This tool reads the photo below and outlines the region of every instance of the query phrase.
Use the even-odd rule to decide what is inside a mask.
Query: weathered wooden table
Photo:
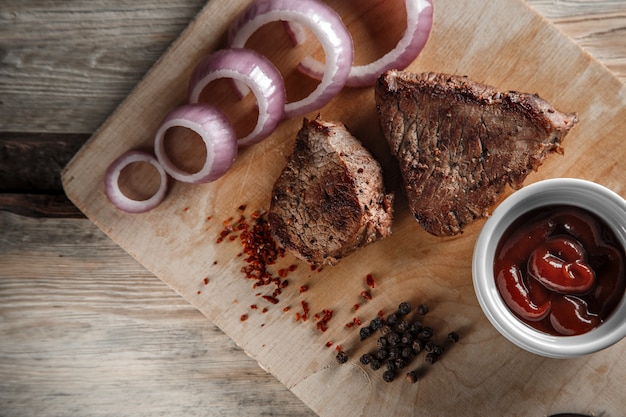
[[[296,396],[265,372],[214,325],[128,255],[81,214],[63,195],[59,174],[64,165],[130,91],[201,8],[205,0],[183,0],[170,5],[149,0],[132,1],[114,0],[57,2],[3,0],[0,9],[0,416],[46,415],[282,415],[314,415]],[[620,0],[586,1],[527,0],[530,4],[624,81],[626,77],[626,3]]]

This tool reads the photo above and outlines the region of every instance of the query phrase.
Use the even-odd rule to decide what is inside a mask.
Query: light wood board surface
[[[578,367],[570,363],[566,365],[548,361],[548,365],[536,358],[528,358],[506,344],[495,343],[492,348],[505,351],[502,359],[507,366],[500,366],[496,363],[489,367],[482,367],[485,372],[498,371],[500,378],[489,378],[493,384],[478,384],[475,388],[474,383],[481,379],[480,372],[476,373],[476,369],[480,369],[480,359],[485,359],[471,354],[472,352],[480,352],[485,346],[480,344],[494,335],[490,335],[491,330],[477,311],[471,295],[471,285],[467,274],[470,265],[462,264],[467,261],[472,240],[478,229],[475,228],[459,240],[434,243],[410,222],[405,210],[399,209],[399,220],[393,240],[368,250],[370,251],[367,259],[375,258],[372,254],[388,254],[398,247],[397,242],[420,239],[416,248],[404,254],[408,258],[394,262],[387,257],[384,264],[361,265],[356,258],[332,272],[332,278],[327,268],[322,274],[313,276],[315,282],[308,296],[313,305],[315,298],[320,308],[333,304],[331,287],[341,285],[342,292],[354,298],[354,289],[361,286],[363,273],[371,270],[383,281],[369,313],[378,307],[390,307],[403,296],[403,285],[408,280],[408,273],[405,271],[415,269],[416,262],[419,266],[420,273],[427,276],[415,283],[415,294],[410,295],[415,298],[423,298],[426,301],[435,300],[431,307],[435,307],[432,314],[433,320],[441,320],[445,323],[441,327],[456,328],[472,322],[472,331],[468,333],[463,343],[446,358],[446,365],[432,374],[437,375],[427,381],[436,381],[431,388],[424,384],[419,387],[412,387],[421,393],[421,400],[412,405],[421,410],[430,410],[435,414],[445,413],[446,410],[434,410],[432,408],[421,408],[436,396],[432,393],[441,388],[438,384],[449,381],[446,379],[456,372],[471,374],[476,379],[469,383],[461,378],[456,386],[460,389],[450,396],[454,398],[457,395],[458,401],[448,402],[449,412],[461,410],[466,404],[462,400],[486,407],[485,412],[493,409],[489,407],[497,407],[500,401],[481,400],[478,394],[486,395],[489,387],[498,387],[492,394],[494,398],[503,397],[502,392],[505,391],[510,397],[507,403],[522,404],[519,396],[535,396],[537,385],[533,378],[518,378],[508,385],[502,383],[506,369],[524,369],[528,372],[528,365],[547,366],[550,369],[569,374],[569,379],[575,381],[572,375],[581,378],[593,375],[602,370],[602,365],[618,358],[605,353],[601,357],[593,358],[593,360],[578,361]],[[207,260],[205,265],[191,265],[184,262],[186,256],[192,256],[198,250],[210,256],[210,249],[190,245],[190,236],[170,236],[174,241],[162,245],[169,249],[182,246],[189,253],[181,255],[179,253],[170,265],[155,265],[163,261],[155,258],[152,262],[143,258],[145,253],[153,249],[146,246],[147,240],[145,234],[140,239],[126,239],[125,233],[118,235],[117,231],[128,226],[136,228],[134,230],[145,230],[143,221],[129,221],[108,210],[97,185],[101,181],[101,172],[98,173],[98,164],[91,175],[78,174],[68,187],[68,192],[95,222],[123,245],[151,270],[167,282],[212,319],[239,343],[242,344],[247,351],[267,367],[282,381],[321,414],[333,415],[333,404],[315,404],[315,401],[310,398],[316,387],[325,386],[316,379],[330,378],[341,378],[341,373],[346,370],[340,370],[337,374],[316,373],[314,377],[304,378],[310,375],[315,369],[306,358],[315,357],[332,365],[332,357],[318,344],[320,337],[309,328],[301,329],[306,326],[284,323],[288,316],[270,313],[266,317],[274,317],[266,320],[273,320],[262,331],[250,324],[245,334],[240,334],[242,325],[237,320],[229,325],[229,320],[238,319],[238,315],[231,313],[236,310],[231,304],[234,298],[221,300],[195,297],[199,280],[210,270],[207,265],[211,260]],[[469,57],[467,62],[453,60],[450,62],[450,56],[454,57],[453,52],[457,47],[460,51],[463,47],[460,41],[458,45],[442,46],[443,50],[430,49],[414,65],[414,69],[439,69],[448,71],[461,71],[507,88],[536,90],[559,106],[581,105],[586,108],[578,110],[581,114],[589,114],[591,109],[599,112],[593,113],[594,123],[580,129],[577,135],[572,135],[567,145],[568,152],[565,157],[557,162],[552,160],[533,179],[542,177],[573,175],[601,181],[623,195],[623,190],[617,173],[618,163],[624,154],[615,155],[615,159],[610,158],[608,164],[589,167],[589,161],[592,161],[616,143],[617,135],[611,126],[616,118],[623,120],[623,102],[619,98],[623,98],[623,86],[610,77],[609,73],[590,62],[588,57],[579,58],[579,65],[570,69],[560,66],[562,78],[559,84],[552,81],[553,73],[545,67],[545,62],[542,62],[542,71],[513,72],[510,66],[525,62],[526,55],[512,61],[510,57],[507,62],[490,61],[488,53],[483,60]],[[168,105],[175,103],[180,96],[177,96],[183,83],[178,79],[189,70],[194,58],[210,49],[199,48],[196,55],[175,62],[184,67],[181,71],[159,73],[159,69],[168,58],[172,59],[172,53],[183,48],[185,52],[194,51],[198,44],[193,42],[194,29],[198,29],[199,22],[213,21],[215,15],[207,14],[216,10],[211,8],[211,3],[191,28],[130,98],[141,99],[142,86],[148,85],[151,79],[172,81],[156,88],[163,88],[175,92],[157,111],[145,117],[150,121],[145,124],[146,132],[136,138],[117,142],[113,145],[103,138],[120,128],[120,120],[124,121],[122,125],[135,124],[135,115],[129,112],[124,116],[123,108],[115,114],[111,120],[80,155],[76,163],[69,170],[82,171],[79,169],[81,160],[86,164],[88,159],[85,155],[97,153],[100,155],[100,169],[105,162],[103,155],[112,155],[127,147],[149,143],[149,127],[159,118],[158,112],[164,112]],[[240,203],[247,203],[253,207],[263,200],[269,182],[262,181],[238,189],[238,194],[233,197],[231,192],[221,191],[229,194],[220,201],[226,206],[217,209],[204,199],[200,202],[196,201],[195,194],[184,187],[175,188],[169,199],[170,203],[162,209],[177,213],[178,224],[171,227],[177,227],[182,224],[193,232],[206,237],[206,229],[197,226],[209,213],[218,219],[235,212],[235,208]],[[275,142],[243,156],[233,172],[240,173],[250,167],[250,159],[255,158],[255,165],[260,157],[268,167],[261,165],[258,169],[271,176],[278,168],[272,162],[284,156],[298,123],[287,123],[276,133],[283,136],[273,140]],[[272,340],[277,333],[295,332],[302,340],[303,354],[287,365],[275,364],[272,361],[280,360],[275,357],[285,354],[285,347],[263,350],[260,347],[265,339]],[[247,300],[245,297],[254,297],[246,283],[230,283],[232,276],[235,276],[238,267],[233,263],[211,279],[219,290],[228,289],[233,294],[243,294],[238,304],[243,306]],[[572,404],[570,396],[574,396],[566,387],[560,387],[558,392],[548,390],[548,395],[528,400],[538,410],[543,410],[546,405],[556,407],[566,403]],[[598,80],[599,84],[591,97],[602,94],[602,100],[606,100],[606,107],[597,107],[598,102],[590,103],[583,99],[589,97],[580,92],[581,85],[584,87],[587,83]],[[437,249],[446,249],[439,252],[457,251],[464,255],[462,259],[446,260],[445,253],[433,254],[430,257],[422,253],[418,249],[430,246]],[[457,16],[463,24],[438,27],[439,33],[449,35],[453,30],[449,28],[470,26],[472,13]],[[556,67],[556,60],[562,63],[564,58],[569,58],[572,51],[579,52],[578,49],[559,48],[547,67]],[[611,395],[610,390],[601,394],[593,391],[589,394],[595,399],[600,398],[608,402],[606,409],[611,410],[612,404],[620,400],[619,395]],[[488,22],[495,22],[503,15],[490,13],[478,7],[473,11]],[[588,143],[583,140],[583,131],[589,134],[602,123],[602,128],[593,134],[594,139],[588,140],[596,146],[589,153]],[[540,21],[533,14],[529,21],[522,21],[525,27],[544,27],[546,22]],[[569,46],[566,39],[547,29],[548,40]],[[401,385],[391,388],[392,393],[385,392],[384,398],[393,400],[399,389],[406,390],[407,388]],[[519,5],[520,9],[506,10],[516,16],[530,16],[523,5]],[[350,108],[338,112],[336,118],[347,121],[350,119]],[[220,192],[220,190],[213,190],[216,186],[204,187],[199,195],[211,195]],[[483,37],[497,38],[497,25],[488,29],[495,31],[482,33]],[[367,123],[357,121],[351,123],[366,131]],[[341,328],[336,330],[337,337],[333,337],[337,343],[344,333]],[[155,218],[160,222],[165,221],[161,213],[154,217],[151,224],[156,224]],[[390,387],[380,386],[375,380],[374,388],[387,390]],[[360,100],[361,92],[352,93],[348,95],[352,99],[356,95]],[[302,357],[305,357],[305,366],[301,368],[293,364],[302,363]],[[303,277],[290,279],[295,283],[304,278],[306,281],[308,274]],[[228,280],[224,281],[237,288],[225,288],[229,286],[223,285],[222,278]],[[175,209],[191,208],[182,214]],[[588,401],[582,398],[575,406],[585,405],[581,401]],[[334,319],[333,324],[342,323],[341,319]],[[621,373],[619,371],[611,372],[608,377]],[[506,358],[516,358],[516,365]],[[539,31],[544,42],[546,33]],[[355,378],[350,377],[349,381],[356,385]],[[340,277],[350,275],[352,281]],[[518,391],[520,384],[527,391]],[[508,70],[500,73],[493,68]],[[499,42],[514,42],[503,38]],[[610,136],[610,139],[600,139],[598,137]],[[255,192],[246,193],[248,189],[255,189]],[[616,109],[617,115],[611,113],[611,109]],[[580,169],[581,165],[586,167],[583,173]],[[490,72],[482,72],[489,66]],[[289,332],[282,329],[291,326]],[[222,306],[211,303],[223,302]],[[106,144],[106,149],[97,146]],[[289,349],[298,348],[298,343]],[[335,406],[346,406],[341,402]],[[560,91],[566,85],[565,93]],[[570,389],[576,382],[570,382]],[[353,334],[344,338],[354,338]],[[547,86],[546,79],[552,82]],[[182,220],[188,213],[187,220]],[[342,311],[339,303],[338,312]],[[134,105],[125,108],[133,109]],[[295,293],[293,299],[298,299]],[[344,310],[344,315],[350,315]],[[613,356],[621,353],[619,350]],[[264,186],[259,190],[258,185]],[[174,76],[172,80],[167,77]],[[233,204],[228,206],[230,200]],[[162,229],[161,232],[169,233]],[[210,243],[210,238],[205,241]],[[221,252],[220,261],[223,259]]]

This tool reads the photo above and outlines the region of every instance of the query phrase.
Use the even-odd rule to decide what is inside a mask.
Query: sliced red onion
[[[216,180],[223,175],[232,166],[237,154],[237,141],[234,129],[224,114],[213,106],[201,104],[186,104],[176,108],[165,117],[156,133],[154,146],[156,157],[168,174],[178,181],[189,183],[204,183]],[[201,137],[206,147],[206,159],[202,168],[194,173],[186,172],[175,165],[165,151],[165,135],[167,130],[174,127],[181,127],[190,129]]]
[[[407,25],[403,36],[392,50],[377,60],[365,65],[353,66],[345,86],[351,87],[369,87],[374,85],[378,76],[387,70],[394,69],[402,70],[412,63],[417,57],[427,42],[432,27],[433,17],[433,7],[432,0],[406,0]],[[315,79],[320,79],[324,73],[324,64],[310,56],[305,56],[298,66],[299,71]],[[301,29],[289,23],[288,32],[293,44],[303,43],[305,37]]]
[[[200,62],[192,74],[189,89],[189,101],[197,104],[204,88],[213,81],[222,78],[227,78],[241,82],[248,86],[256,97],[258,110],[258,117],[256,126],[248,135],[238,140],[238,146],[247,146],[261,141],[271,134],[283,118],[286,99],[284,81],[280,72],[267,58],[252,50],[240,48],[232,48],[218,51],[210,55]]]
[[[118,208],[129,213],[141,213],[149,211],[156,207],[164,200],[168,186],[168,178],[166,172],[154,156],[146,152],[135,150],[131,150],[123,154],[110,164],[105,174],[105,193],[110,201]],[[155,167],[160,177],[160,182],[158,190],[149,198],[144,200],[135,200],[128,197],[121,191],[119,184],[119,180],[121,172],[124,168],[133,163],[148,163]]]
[[[231,47],[244,47],[246,42],[256,30],[268,23],[276,21],[286,21],[298,23],[308,28],[318,39],[324,51],[327,64],[320,76],[320,82],[310,95],[298,101],[287,103],[285,107],[285,115],[290,118],[300,116],[312,111],[318,110],[329,102],[345,85],[353,60],[353,44],[351,35],[336,12],[326,4],[316,0],[256,0],[234,21],[229,30],[229,42]]]

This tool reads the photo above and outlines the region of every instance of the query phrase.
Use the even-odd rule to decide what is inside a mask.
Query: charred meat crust
[[[297,136],[293,151],[287,160],[287,164],[274,185],[268,218],[274,238],[284,247],[306,262],[317,265],[332,264],[361,247],[384,237],[390,234],[393,214],[393,194],[385,194],[381,167],[368,151],[346,129],[342,124],[318,120],[304,120],[303,125]]]
[[[538,169],[550,152],[562,153],[561,143],[565,135],[578,121],[576,114],[563,114],[536,95],[511,91],[502,92],[491,86],[475,82],[465,77],[436,73],[417,74],[391,70],[380,76],[375,89],[375,97],[383,133],[399,164],[410,207],[416,219],[425,230],[437,236],[449,236],[461,233],[464,226],[488,214],[488,210],[497,200],[508,184],[515,189],[520,188],[528,174]]]

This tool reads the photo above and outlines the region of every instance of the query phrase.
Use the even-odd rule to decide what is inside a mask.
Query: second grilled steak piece
[[[379,77],[375,90],[375,97],[383,133],[393,153],[398,160],[411,210],[421,226],[433,235],[448,236],[459,234],[465,225],[488,215],[488,210],[504,191],[507,183],[514,189],[520,188],[528,174],[539,167],[551,152],[562,152],[561,143],[565,135],[578,121],[576,114],[562,114],[536,95],[514,92],[502,92],[491,86],[475,82],[465,77],[436,73],[415,74],[401,71],[389,71]]]
[[[305,120],[297,136],[294,149],[284,169],[274,185],[268,218],[274,238],[284,247],[306,262],[316,265],[335,264],[342,258],[363,246],[390,234],[393,214],[393,194],[385,194],[381,166],[355,137],[351,135],[342,124],[323,121],[319,119],[311,121]]]

